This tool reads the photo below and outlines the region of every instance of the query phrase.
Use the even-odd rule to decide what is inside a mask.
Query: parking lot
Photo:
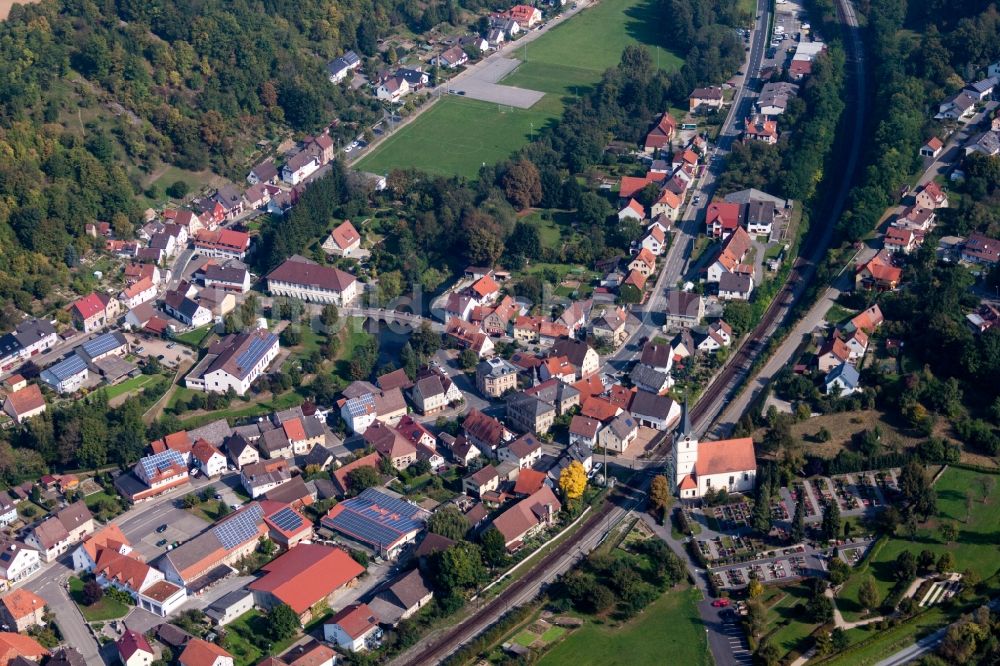
[[[176,542],[183,542],[202,532],[209,526],[207,522],[180,507],[180,500],[188,490],[172,492],[169,498],[162,500],[149,510],[121,521],[119,525],[125,535],[143,558],[149,562],[166,552],[167,545]],[[190,489],[191,493],[207,483],[202,483]],[[157,528],[166,524],[166,529],[162,532],[157,532]],[[215,481],[214,486],[221,489],[221,483]],[[157,545],[162,541],[166,542],[161,545]]]
[[[195,352],[184,345],[157,338],[128,333],[126,336],[134,353],[138,356],[145,358],[152,357],[158,358],[165,367],[176,368],[180,361],[193,362],[198,359]]]

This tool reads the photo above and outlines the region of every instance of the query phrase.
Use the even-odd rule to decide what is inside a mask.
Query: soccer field
[[[629,45],[640,44],[648,47],[654,63],[667,70],[679,69],[683,61],[679,56],[671,52],[657,28],[659,24],[654,0],[602,0],[595,7],[589,8],[562,24],[553,26],[548,32],[524,48],[518,47],[516,42],[509,49],[508,56],[523,60],[522,64],[500,83],[571,96],[584,92],[586,88],[600,80],[602,73],[619,62],[622,51]]]
[[[545,97],[530,109],[500,107],[496,104],[454,96],[449,96],[442,99],[411,123],[381,143],[366,157],[356,165],[359,170],[382,174],[398,168],[414,168],[437,175],[457,175],[475,177],[483,163],[492,164],[509,157],[512,152],[529,141],[531,135],[559,117],[562,108],[556,101]]]

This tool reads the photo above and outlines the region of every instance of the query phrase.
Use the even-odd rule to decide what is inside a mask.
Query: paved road
[[[82,655],[87,664],[101,664],[100,649],[76,605],[69,597],[65,587],[65,582],[72,573],[69,567],[61,563],[54,563],[43,573],[44,578],[37,577],[27,582],[24,586],[43,598],[55,616],[66,645],[76,648]]]

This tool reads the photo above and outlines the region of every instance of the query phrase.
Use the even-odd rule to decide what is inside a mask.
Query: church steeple
[[[692,433],[690,421],[690,415],[686,396],[685,395],[682,411],[681,437],[689,437]]]

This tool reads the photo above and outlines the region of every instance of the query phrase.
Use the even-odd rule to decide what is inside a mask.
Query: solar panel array
[[[225,549],[229,550],[256,538],[258,533],[258,526],[263,516],[263,511],[259,504],[254,503],[212,529],[214,533]]]
[[[168,449],[140,459],[139,464],[143,471],[144,475],[147,479],[153,476],[160,470],[168,468],[173,465],[179,465],[182,467],[186,467],[184,459],[182,455],[173,449]]]
[[[366,393],[348,401],[347,404],[349,414],[353,417],[357,417],[374,411],[375,407],[374,397],[370,394]]]
[[[255,366],[258,361],[263,357],[269,348],[273,345],[276,338],[273,334],[269,333],[262,337],[255,336],[246,350],[237,357],[237,365],[243,369],[249,369]]]
[[[83,343],[82,347],[85,353],[92,358],[104,354],[125,344],[125,341],[118,332],[110,332],[102,335],[87,342]]]
[[[46,370],[59,381],[63,381],[81,372],[86,369],[86,363],[79,357],[74,355],[67,358]]]
[[[342,502],[343,510],[331,519],[325,521],[329,526],[364,542],[378,546],[387,546],[396,541],[401,535],[422,528],[422,521],[415,519],[421,510],[408,502],[390,496],[373,489],[368,489],[356,497]]]
[[[276,513],[269,517],[269,520],[278,526],[282,530],[288,532],[293,532],[299,529],[303,524],[302,518],[293,510],[289,506],[281,509]]]

